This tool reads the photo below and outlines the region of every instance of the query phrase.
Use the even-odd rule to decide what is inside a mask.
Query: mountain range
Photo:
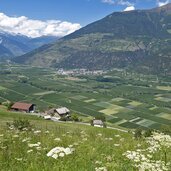
[[[33,50],[40,47],[45,44],[47,44],[53,42],[59,38],[52,36],[45,36],[36,38],[32,38],[25,36],[17,34],[15,35],[9,33],[1,32],[0,33],[0,60],[5,60],[16,56],[20,56]]]
[[[64,37],[53,43],[43,46],[24,55],[14,58],[15,62],[24,64],[28,64],[36,66],[50,67],[65,68],[69,69],[74,68],[101,69],[110,69],[115,67],[120,68],[131,68],[140,71],[158,73],[162,72],[171,73],[171,4],[169,4],[164,6],[148,10],[138,10],[123,12],[115,12],[98,21],[90,24],[71,34]]]

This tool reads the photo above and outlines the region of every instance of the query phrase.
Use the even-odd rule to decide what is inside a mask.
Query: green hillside
[[[129,67],[139,71],[151,72],[156,73],[163,72],[170,73],[171,65],[170,61],[171,29],[171,4],[158,8],[150,10],[140,10],[125,12],[116,12],[73,33],[61,39],[57,42],[49,45],[44,46],[23,56],[15,58],[15,62],[40,66],[71,68],[105,69],[109,69],[115,67]]]
[[[35,170],[33,171],[45,170],[60,171],[58,170],[69,171],[73,171],[77,170],[84,171],[114,171],[139,170],[142,168],[153,171],[155,170],[170,170],[171,168],[169,163],[171,154],[170,148],[171,138],[169,135],[154,133],[152,137],[146,138],[134,139],[132,133],[124,133],[117,131],[108,129],[96,128],[89,126],[79,125],[74,123],[70,124],[60,123],[56,123],[49,121],[44,121],[40,119],[22,114],[11,113],[0,110],[0,162],[0,166],[1,170],[15,171],[22,170]],[[32,126],[28,125],[22,128],[20,123],[26,123],[26,118]],[[16,119],[20,119],[18,123],[12,124],[12,118]],[[5,124],[6,122],[10,122],[10,127],[8,128]],[[160,140],[156,139],[160,135]],[[155,145],[149,142],[157,143]]]

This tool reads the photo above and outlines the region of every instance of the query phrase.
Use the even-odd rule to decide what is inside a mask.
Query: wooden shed
[[[25,103],[21,102],[18,102],[14,103],[14,104],[11,108],[11,110],[22,112],[31,113],[29,112],[34,112],[35,108],[35,104]]]

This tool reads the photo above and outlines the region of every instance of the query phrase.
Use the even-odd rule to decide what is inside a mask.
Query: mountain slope
[[[1,61],[2,59],[13,58],[11,57],[22,55],[39,47],[43,45],[54,41],[57,40],[57,37],[50,36],[35,38],[31,38],[21,35],[14,35],[7,33],[1,32],[0,35],[0,57]]]
[[[31,49],[23,43],[22,44],[23,40],[27,40],[26,39],[25,37],[18,36],[14,36],[10,34],[4,33],[0,33],[0,44],[1,48],[6,49],[5,53],[2,51],[0,51],[0,56],[1,58],[10,57],[17,55],[21,55],[27,52]],[[27,39],[28,41],[28,38]]]
[[[42,47],[23,56],[15,58],[15,62],[41,66],[48,66],[68,68],[109,69],[115,67],[132,67],[139,70],[143,69],[150,72],[160,72],[166,70],[169,72],[171,71],[171,51],[170,47],[171,43],[171,4],[150,10],[140,10],[125,12],[116,12],[73,33],[59,40],[58,42]]]

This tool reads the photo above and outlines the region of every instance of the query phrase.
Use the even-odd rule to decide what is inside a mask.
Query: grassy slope
[[[88,126],[79,125],[71,124],[66,124],[50,122],[39,119],[35,117],[30,116],[17,113],[12,113],[1,110],[0,113],[0,124],[1,122],[0,134],[5,134],[3,138],[0,136],[0,148],[7,145],[8,149],[3,149],[0,153],[0,159],[1,161],[0,166],[2,170],[35,170],[68,170],[72,171],[77,170],[94,170],[96,166],[95,161],[102,161],[102,165],[106,164],[108,156],[112,157],[113,164],[109,162],[109,168],[113,168],[117,166],[118,170],[122,170],[127,166],[122,166],[122,155],[118,156],[119,152],[121,155],[128,147],[131,148],[137,143],[135,142],[130,145],[120,141],[121,137],[120,139],[114,136],[120,134],[120,136],[131,140],[131,135],[122,133],[116,131],[105,129],[95,128]],[[15,118],[22,118],[29,119],[34,126],[38,129],[42,131],[40,134],[36,135],[32,132],[28,133],[16,133],[16,131],[5,131],[5,121],[11,121]],[[79,145],[74,147],[76,148],[75,153],[70,156],[56,160],[46,157],[46,153],[52,148],[58,146],[67,147],[74,143],[78,143]],[[48,148],[37,152],[34,149],[34,153],[27,154],[28,147],[27,143],[23,143],[22,140],[29,137],[31,138],[30,143],[42,142],[42,148]],[[115,148],[114,144],[118,144],[122,145],[122,149]],[[22,158],[26,162],[16,161],[15,158]],[[54,139],[57,138],[61,138],[62,142],[56,142]],[[115,139],[111,140],[113,141],[105,140],[106,136],[107,138],[111,137]],[[50,133],[48,135],[44,132],[49,129]],[[14,138],[13,135],[19,135],[19,138]],[[81,131],[84,131],[86,135],[82,135]],[[97,134],[102,134],[102,137]],[[6,138],[6,141],[1,140]]]
[[[0,166],[1,170],[6,171],[18,171],[22,170],[37,171],[42,170],[46,171],[50,170],[59,171],[73,171],[77,170],[82,171],[94,171],[96,167],[106,167],[110,171],[116,170],[121,171],[127,170],[132,171],[133,169],[130,162],[122,155],[125,151],[129,150],[133,150],[137,147],[137,143],[143,145],[139,148],[146,146],[144,142],[140,140],[134,140],[131,134],[121,132],[107,129],[95,128],[88,126],[69,124],[56,123],[49,121],[45,121],[31,116],[20,114],[5,112],[1,109],[0,114],[0,121],[1,125],[0,130]],[[28,119],[34,124],[36,130],[41,130],[41,133],[35,134],[34,131],[28,132],[18,132],[14,130],[7,131],[3,123],[14,118],[20,118],[20,117]],[[51,149],[57,146],[62,147],[67,147],[72,144],[75,149],[74,153],[72,154],[56,160],[48,157],[46,155]],[[41,143],[39,151],[35,148],[30,148],[28,146],[29,143],[33,144],[38,142]],[[60,138],[62,141],[55,141],[54,138]],[[27,138],[31,140],[23,142],[22,141]],[[29,153],[26,151],[33,149],[33,151]],[[113,138],[110,141],[109,138]],[[49,133],[46,132],[48,129]],[[162,155],[159,157],[162,158]],[[101,164],[97,163],[101,162]]]

